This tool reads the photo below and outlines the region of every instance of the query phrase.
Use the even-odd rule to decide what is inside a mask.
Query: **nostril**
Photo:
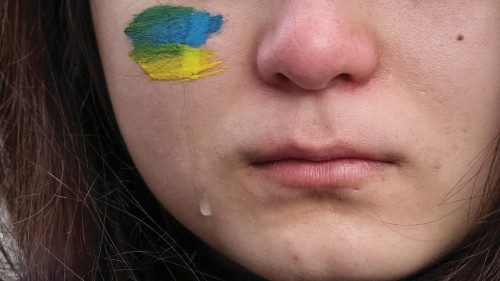
[[[340,74],[336,77],[340,80],[344,81],[348,81],[352,80],[352,75],[348,73],[342,73]]]
[[[288,82],[290,80],[287,76],[282,73],[277,73],[276,75],[275,73],[276,80],[280,81],[281,82]]]
[[[273,82],[272,82],[275,86],[280,87],[285,87],[285,85],[289,85],[287,84],[291,81],[289,77],[284,74],[280,72],[273,75]]]
[[[337,75],[331,79],[327,79],[315,81],[314,82],[312,78],[295,77],[287,75],[282,72],[278,72],[273,75],[272,84],[278,87],[289,87],[295,85],[305,89],[314,90],[321,89],[328,86],[334,80],[341,83],[346,83],[348,84],[354,82],[355,76],[347,72],[343,72]]]
[[[330,84],[330,79],[322,81],[313,82],[313,84],[307,83],[313,80],[312,79],[302,79],[298,77],[291,77],[281,72],[278,72],[273,75],[274,86],[278,86],[285,87],[285,85],[290,86],[293,84],[297,85],[302,88],[309,89],[316,89],[323,88]],[[352,74],[345,72],[335,75],[334,79],[340,82],[347,83],[353,82],[354,77]],[[315,86],[320,85],[319,88]],[[324,82],[322,84],[318,82]]]

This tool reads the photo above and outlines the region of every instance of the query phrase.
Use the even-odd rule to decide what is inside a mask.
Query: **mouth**
[[[387,154],[377,153],[353,145],[336,143],[322,146],[290,144],[284,144],[256,150],[250,157],[251,166],[258,170],[269,180],[283,187],[305,189],[320,189],[325,188],[329,189],[348,188],[357,190],[362,183],[378,175],[383,175],[387,170],[396,168],[398,164],[398,159]]]

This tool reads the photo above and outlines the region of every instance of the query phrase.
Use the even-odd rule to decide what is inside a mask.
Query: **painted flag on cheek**
[[[150,8],[137,15],[125,30],[125,32],[133,42],[133,49],[129,56],[154,80],[179,81],[192,80],[213,75],[225,71],[221,61],[216,59],[213,51],[202,48],[210,36],[221,29],[223,22],[222,15],[212,15],[206,12],[187,7],[163,5]]]

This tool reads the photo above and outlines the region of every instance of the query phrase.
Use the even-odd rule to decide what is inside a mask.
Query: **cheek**
[[[160,202],[170,209],[172,214],[184,221],[194,222],[197,226],[196,219],[197,212],[192,211],[198,207],[197,203],[198,192],[195,191],[192,170],[199,170],[192,160],[190,145],[187,141],[188,130],[193,128],[187,123],[185,115],[190,110],[186,106],[186,96],[184,92],[184,87],[180,85],[154,86],[150,83],[146,86],[135,83],[120,83],[110,87],[113,106],[119,127],[134,163],[146,184]]]
[[[426,123],[425,131],[429,132],[439,146],[438,150],[446,149],[451,162],[463,158],[458,152],[466,150],[479,152],[478,148],[486,146],[500,131],[500,55],[500,35],[497,31],[500,26],[500,21],[495,13],[498,7],[489,10],[483,5],[468,5],[468,12],[456,11],[456,15],[447,15],[448,11],[443,11],[443,16],[433,18],[424,14],[414,16],[414,21],[401,21],[403,26],[398,27],[412,32],[387,32],[391,35],[384,40],[390,43],[384,53],[385,59],[390,62],[389,67],[395,78],[397,84],[402,86],[408,95],[405,102],[410,102],[411,114],[419,116],[420,120],[412,120],[418,124]]]
[[[423,218],[429,213],[429,220],[436,216],[436,206],[439,206],[439,214],[453,213],[456,222],[463,221],[467,216],[468,208],[464,208],[465,204],[471,203],[471,211],[479,207],[484,185],[488,176],[487,169],[492,160],[489,156],[494,152],[494,143],[500,130],[500,35],[497,31],[500,26],[499,18],[486,10],[474,10],[469,13],[458,13],[468,17],[452,16],[430,20],[428,15],[414,15],[412,21],[389,19],[383,20],[378,24],[380,28],[387,31],[380,35],[384,42],[388,42],[381,51],[381,60],[387,68],[387,81],[391,88],[383,102],[390,105],[391,121],[395,124],[406,124],[401,129],[402,135],[411,136],[405,146],[412,161],[403,175],[403,182],[410,183],[417,193],[406,192],[391,195],[398,199],[391,202],[395,208],[384,208],[384,217],[394,217],[392,210],[400,208],[406,215],[401,217],[416,217]],[[394,21],[402,24],[394,27]],[[464,37],[457,40],[459,34]],[[497,12],[498,6],[492,10]],[[472,202],[471,198],[479,198]]]
[[[182,126],[184,99],[182,92],[176,94],[175,89],[170,89],[164,95],[165,90],[160,87],[145,86],[142,84],[133,84],[121,82],[110,87],[111,97],[115,114],[123,136],[128,146],[134,147],[138,147],[142,150],[148,151],[150,153],[139,153],[135,156],[139,157],[144,154],[145,158],[153,156],[164,157],[168,152],[168,147],[172,147],[179,136]]]
[[[136,166],[149,187],[172,214],[196,228],[204,225],[198,220],[202,211],[192,211],[202,207],[203,203],[204,189],[214,189],[213,186],[226,186],[231,184],[230,173],[239,163],[234,159],[221,159],[224,151],[233,150],[234,138],[244,137],[246,115],[238,111],[241,107],[231,93],[206,90],[206,83],[194,81],[187,84],[128,83],[124,82],[110,85],[111,98],[117,120],[127,146]],[[214,76],[213,83],[220,83]],[[238,118],[226,118],[230,115]],[[234,130],[240,129],[239,133]]]

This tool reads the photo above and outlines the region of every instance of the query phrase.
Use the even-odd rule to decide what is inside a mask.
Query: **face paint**
[[[134,49],[130,54],[131,58],[142,67],[152,80],[162,80],[173,81],[192,80],[220,73],[225,69],[221,67],[222,61],[214,59],[214,51],[201,48],[206,42],[210,35],[219,31],[223,23],[221,15],[211,15],[206,12],[187,7],[163,5],[150,8],[137,15],[125,30],[125,32],[133,42]]]

